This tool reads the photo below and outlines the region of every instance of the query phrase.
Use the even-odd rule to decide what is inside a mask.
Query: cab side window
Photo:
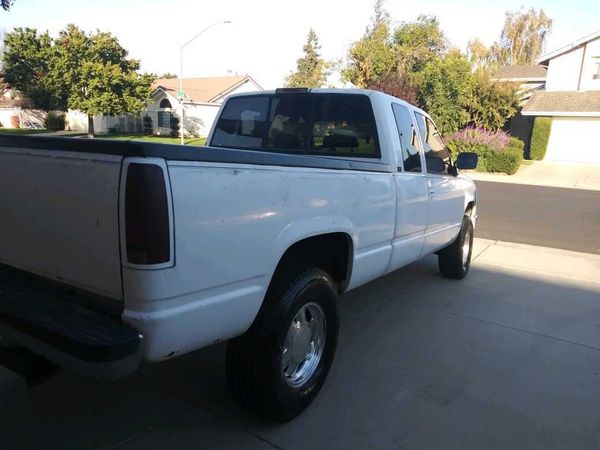
[[[421,139],[423,143],[426,163],[428,173],[443,174],[447,174],[450,163],[450,155],[439,133],[432,120],[416,112],[416,117]]]
[[[402,105],[393,103],[392,108],[396,123],[400,139],[403,164],[405,172],[422,172],[421,160],[417,145],[417,137],[409,109]]]

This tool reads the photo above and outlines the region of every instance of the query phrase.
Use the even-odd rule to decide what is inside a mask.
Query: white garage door
[[[551,132],[545,159],[545,160],[558,161],[600,163],[600,118],[567,118],[553,117]]]

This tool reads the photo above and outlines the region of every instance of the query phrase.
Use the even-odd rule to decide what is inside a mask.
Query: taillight
[[[132,264],[149,265],[169,262],[171,253],[170,244],[169,215],[166,184],[163,169],[159,166],[153,164],[131,163],[128,167],[125,185],[125,235],[127,262]]]

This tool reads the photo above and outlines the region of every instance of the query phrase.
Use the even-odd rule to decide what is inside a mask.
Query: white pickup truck
[[[457,168],[474,168],[477,155],[463,153],[453,164],[432,120],[426,113],[394,97],[368,90],[335,90],[283,89],[232,96],[223,104],[205,148],[87,139],[0,136],[0,334],[3,344],[0,362],[29,377],[42,376],[21,360],[25,357],[71,369],[82,375],[105,380],[134,373],[142,361],[162,361],[228,339],[227,374],[234,397],[245,407],[269,419],[290,420],[311,402],[323,384],[334,357],[339,326],[338,295],[435,252],[442,276],[462,279],[469,269],[476,214],[476,189],[471,179],[459,174]]]

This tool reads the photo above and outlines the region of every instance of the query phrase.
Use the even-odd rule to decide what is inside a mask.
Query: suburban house
[[[544,90],[535,91],[524,107],[521,114],[526,117],[546,116],[552,118],[552,125],[545,160],[600,163],[600,30],[564,47],[541,56],[536,62],[547,68],[547,76]]]
[[[236,76],[193,78],[183,78],[183,98],[181,103],[178,96],[179,88],[179,78],[157,79],[154,83],[151,103],[138,115],[105,116],[101,115],[94,117],[94,127],[96,133],[135,133],[143,131],[143,119],[146,115],[152,120],[152,134],[167,135],[171,133],[171,118],[174,116],[181,119],[182,108],[184,115],[184,130],[186,135],[199,136],[207,136],[221,104],[227,96],[231,94],[263,90],[261,86],[248,75]],[[78,111],[70,110],[67,114],[67,129],[87,132],[87,116]]]
[[[534,93],[545,88],[547,73],[547,68],[540,65],[516,65],[512,66],[503,66],[493,75],[492,80],[500,82],[510,82],[519,84],[519,90],[521,97],[521,106],[524,106]],[[533,126],[534,117],[530,116],[525,116],[519,113],[512,117],[505,128],[512,135],[522,140],[525,145],[525,154],[529,152],[530,143]]]
[[[40,128],[44,126],[46,116],[46,112],[42,110],[31,109],[27,107],[29,102],[21,96],[19,92],[9,88],[2,88],[0,91],[0,127],[7,128],[33,127]],[[2,84],[0,79],[0,86]]]

